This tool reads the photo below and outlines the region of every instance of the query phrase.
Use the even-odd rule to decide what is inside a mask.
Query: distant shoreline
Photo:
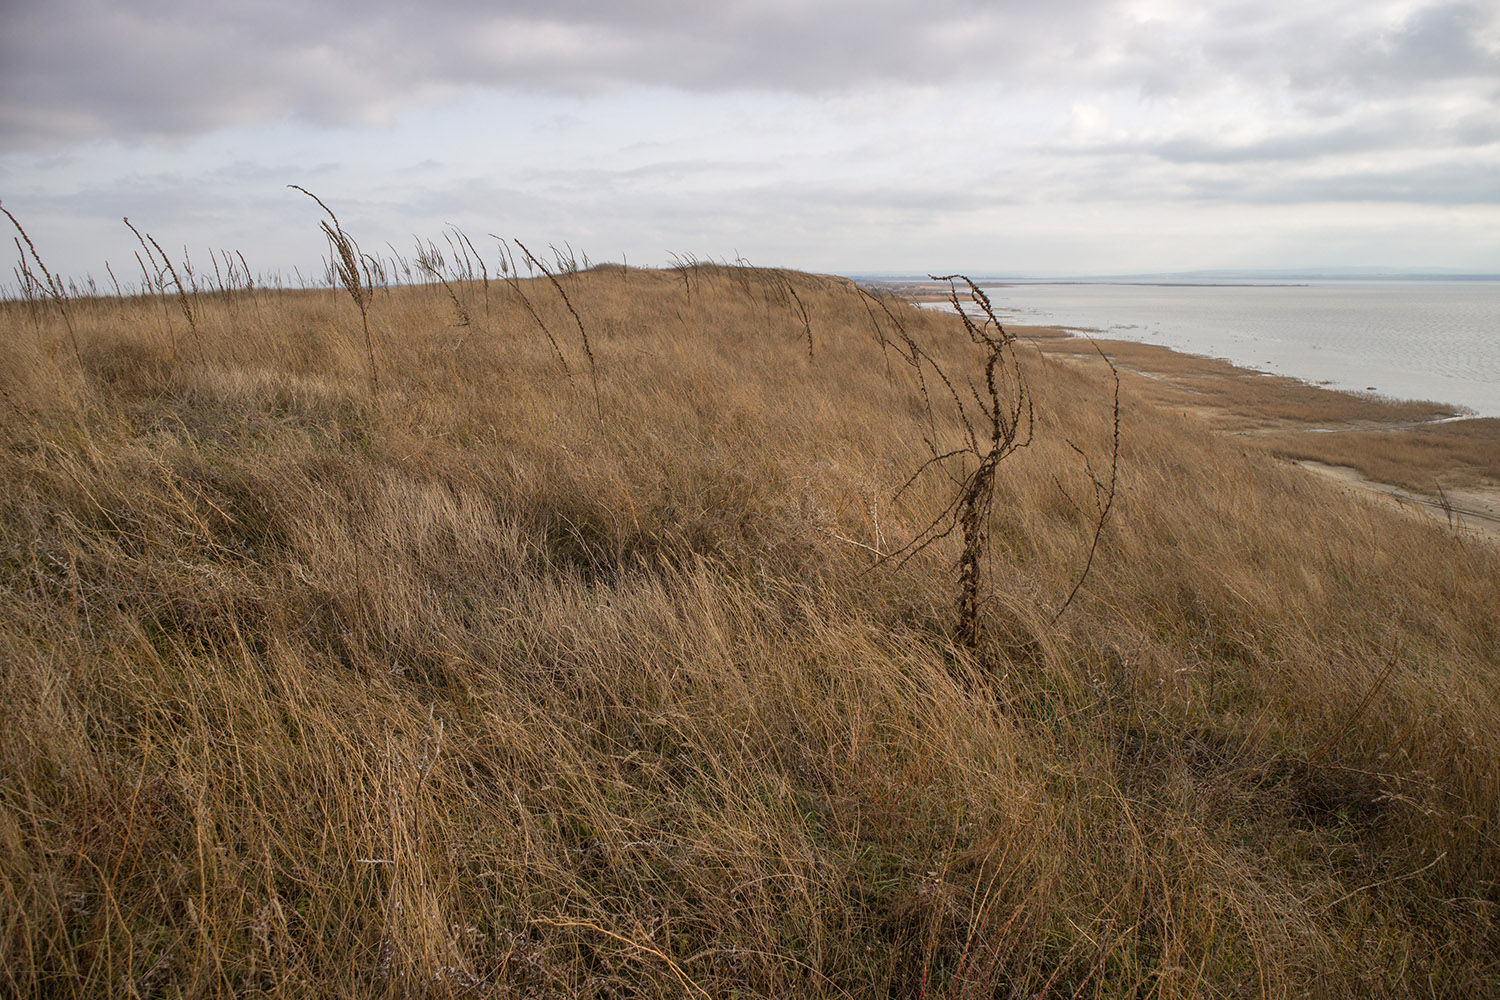
[[[1494,324],[1500,320],[1500,288],[1493,284],[1382,282],[1253,284],[1069,279],[980,285],[993,301],[998,316],[1007,324],[1053,324],[1096,331],[1104,335],[1170,345],[1191,352],[1225,357],[1251,368],[1291,375],[1315,384],[1334,384],[1351,391],[1377,391],[1400,398],[1441,400],[1479,415],[1500,416],[1500,343],[1493,339]],[[884,286],[889,291],[930,307],[951,301],[948,284],[928,281]],[[960,289],[960,304],[969,299],[967,287]]]
[[[1183,281],[1177,282],[1155,281],[1101,280],[1050,280],[1044,281],[1016,280],[1010,281],[984,283],[980,287],[1070,286],[1097,285],[1114,286],[1147,287],[1239,288],[1276,288],[1311,287],[1310,282],[1254,282],[1250,281],[1236,282],[1205,282]]]
[[[979,286],[988,287],[1022,284],[1095,284],[1225,286],[1270,287],[1319,283],[1401,282],[1422,283],[1455,283],[1500,282],[1500,273],[1471,273],[1431,274],[1388,272],[1374,272],[1366,274],[1299,272],[1283,272],[1263,275],[1226,273],[1197,275],[1166,273],[1131,275],[1067,276],[1029,277],[988,275],[969,275]],[[887,287],[935,285],[928,274],[874,273],[850,272],[846,275],[866,285]]]
[[[1326,386],[1205,354],[1141,341],[1107,338],[1106,331],[1054,324],[1034,325],[1006,321],[1007,329],[1030,341],[1047,357],[1071,363],[1085,363],[1095,355],[1078,347],[1083,338],[1099,346],[1140,391],[1164,408],[1202,419],[1214,432],[1242,439],[1375,503],[1393,504],[1412,516],[1447,518],[1466,533],[1500,544],[1500,418],[1474,416],[1455,404],[1400,400]],[[951,302],[946,284],[928,281],[884,284],[881,288],[919,305]],[[981,289],[1031,285],[1135,285],[1152,287],[1303,287],[1307,285],[1172,283],[1106,281],[980,283]],[[958,300],[972,302],[972,296],[963,289]]]
[[[1458,531],[1500,546],[1500,418],[1471,416],[1449,404],[1399,400],[1326,387],[1292,377],[1254,369],[1223,359],[1137,341],[1097,338],[1072,327],[1016,325],[1006,328],[1034,345],[1044,356],[1069,363],[1094,363],[1097,345],[1139,392],[1163,409],[1200,419],[1215,433],[1236,438],[1330,481],[1370,502],[1395,506],[1411,516],[1446,520]]]

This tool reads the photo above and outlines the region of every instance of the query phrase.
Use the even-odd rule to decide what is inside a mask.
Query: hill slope
[[[983,357],[956,319],[862,296],[842,278],[696,266],[667,273],[611,268],[530,281],[375,291],[369,345],[349,300],[329,292],[246,291],[195,300],[191,328],[175,303],[143,298],[69,301],[70,333],[54,307],[0,306],[0,664],[0,981],[9,995],[468,996],[1473,996],[1500,993],[1500,644],[1494,551],[1356,503],[1132,394],[1121,397],[1118,488],[1084,587],[1058,616],[1088,557],[1111,461],[1113,385],[1105,364],[1063,364],[1013,344],[1034,403],[1034,439],[997,466],[976,636],[957,622],[959,532],[892,560],[949,506],[974,457],[922,463],[965,442],[957,411],[984,397]],[[918,384],[912,343],[950,377]]]

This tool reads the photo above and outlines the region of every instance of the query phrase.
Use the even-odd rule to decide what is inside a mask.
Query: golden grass
[[[616,268],[487,286],[376,289],[367,307],[378,393],[358,312],[331,291],[198,296],[192,345],[160,297],[68,301],[79,352],[51,303],[0,305],[0,992],[18,996],[1154,996],[1481,996],[1500,992],[1500,665],[1496,552],[1357,504],[1124,387],[1118,495],[1089,579],[1065,617],[1048,623],[1076,579],[1095,525],[1077,503],[1091,487],[1073,449],[1109,455],[1108,369],[1021,351],[1036,410],[1036,441],[997,467],[978,642],[955,642],[955,538],[928,548],[902,568],[877,564],[951,502],[952,483],[927,475],[894,502],[934,434],[903,364],[878,342],[864,301],[842,280],[700,265],[675,273]],[[975,348],[956,319],[886,303],[951,373],[972,373]],[[549,336],[580,373],[584,348],[568,310],[587,328],[598,383],[565,375]]]
[[[1278,454],[1295,459],[1307,459],[1356,468],[1369,478],[1433,495],[1438,488],[1477,484],[1500,485],[1500,418],[1461,420],[1393,430],[1350,430],[1313,434],[1271,434],[1258,443]]]

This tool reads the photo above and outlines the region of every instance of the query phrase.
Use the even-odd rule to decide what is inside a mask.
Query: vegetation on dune
[[[1373,479],[1429,493],[1442,489],[1434,465],[1452,485],[1500,481],[1500,450],[1494,446],[1500,435],[1500,418],[1482,418],[1410,427],[1395,431],[1383,428],[1345,430],[1312,436],[1268,435],[1264,444],[1289,458],[1314,460],[1356,468]]]
[[[1500,623],[1493,604],[1500,554],[1437,529],[1356,504],[1122,388],[1104,362],[1066,363],[1006,339],[1004,383],[984,380],[994,350],[956,317],[915,309],[836,278],[689,261],[666,271],[571,265],[571,252],[534,278],[422,252],[430,283],[396,288],[333,221],[338,288],[282,292],[235,277],[211,290],[142,261],[147,294],[82,297],[40,292],[0,305],[0,988],[15,996],[973,997],[1478,996],[1500,993]],[[976,503],[962,502],[995,441],[1005,450]],[[983,535],[982,559],[964,562],[966,540]]]

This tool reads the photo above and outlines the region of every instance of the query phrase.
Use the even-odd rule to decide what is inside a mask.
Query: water
[[[1401,399],[1429,399],[1468,408],[1481,416],[1500,416],[1500,281],[1378,281],[1322,280],[1293,286],[1265,284],[1231,285],[1043,284],[986,287],[999,319],[1019,325],[1054,325],[1098,333],[1102,336],[1158,344],[1189,353],[1223,358],[1240,365],[1346,390],[1367,391]]]

